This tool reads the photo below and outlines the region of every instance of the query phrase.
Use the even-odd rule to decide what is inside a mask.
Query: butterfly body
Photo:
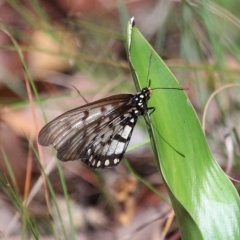
[[[71,110],[61,115],[45,125],[39,133],[38,139],[39,145],[47,146],[52,144],[57,151],[57,158],[62,161],[81,160],[90,167],[96,169],[102,169],[116,166],[121,160],[127,148],[135,125],[139,116],[141,115],[145,115],[150,108],[147,107],[147,100],[149,100],[152,90],[149,88],[143,88],[141,91],[134,95],[130,94],[121,94],[108,97]]]

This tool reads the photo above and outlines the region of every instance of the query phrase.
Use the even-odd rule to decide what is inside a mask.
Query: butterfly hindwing
[[[91,144],[87,145],[84,151],[85,153],[82,159],[86,164],[93,168],[97,168],[102,169],[116,166],[121,160],[126,150],[128,145],[131,138],[132,133],[137,120],[138,116],[134,115],[133,112],[129,112],[119,116],[118,118],[113,121],[113,123],[104,128],[102,133],[97,136]]]

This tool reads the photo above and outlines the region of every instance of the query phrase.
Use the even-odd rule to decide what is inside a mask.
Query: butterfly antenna
[[[88,103],[88,102],[80,92],[75,86],[71,84],[72,87],[77,91],[80,96],[85,102],[87,105]]]
[[[145,86],[148,86],[148,89],[151,85],[151,80],[149,79],[150,71],[150,67],[152,59],[153,51],[151,50],[149,61],[148,69],[147,78],[147,83],[149,83]]]
[[[159,88],[152,88],[151,90],[161,89],[170,90],[189,90],[189,88],[181,88],[183,87],[179,88],[170,88],[166,87],[163,87]]]
[[[147,79],[148,84],[147,85],[149,89],[151,85],[151,79],[149,79],[150,71],[150,67],[152,59],[153,51],[154,50],[151,50],[150,55],[148,68]],[[160,89],[166,89],[181,90],[188,90],[188,88],[184,88],[180,87],[182,88],[151,88],[151,90]]]

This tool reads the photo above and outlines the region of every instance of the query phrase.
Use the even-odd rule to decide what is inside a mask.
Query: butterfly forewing
[[[92,123],[96,125],[96,119],[100,118],[110,111],[112,111],[120,106],[126,102],[132,95],[128,94],[122,94],[103,99],[83,106],[69,111],[61,115],[50,122],[42,128],[39,134],[38,139],[39,144],[45,146],[52,144],[55,146],[60,145],[72,136],[79,132],[85,128]]]
[[[49,123],[40,131],[38,140],[40,144],[45,146],[52,144],[58,152],[57,153],[57,158],[63,161],[81,160],[90,167],[99,169],[116,166],[122,158],[130,141],[133,130],[139,115],[142,115],[146,113],[147,109],[146,101],[150,98],[150,89],[144,88],[143,90],[135,95],[127,94],[122,94],[116,95],[90,103],[78,108],[69,111],[61,115]]]

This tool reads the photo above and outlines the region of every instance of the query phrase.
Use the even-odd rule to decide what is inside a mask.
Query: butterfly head
[[[152,90],[149,86],[148,88],[146,87],[144,88],[138,93],[139,97],[145,100],[149,100],[151,96],[152,92]]]

